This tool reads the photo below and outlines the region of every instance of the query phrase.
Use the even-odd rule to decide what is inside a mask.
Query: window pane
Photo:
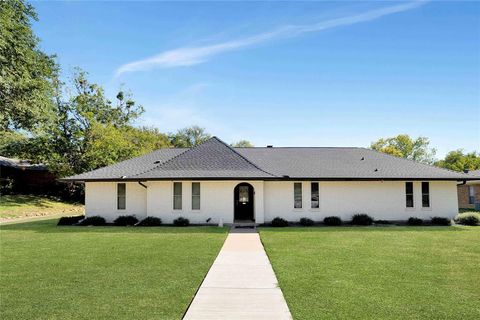
[[[425,207],[430,207],[429,195],[428,194],[424,194],[423,196],[422,194],[422,206]]]
[[[311,185],[311,208],[319,208],[319,183],[317,182],[312,182]]]
[[[239,202],[244,203],[250,202],[249,201],[249,187],[247,186],[239,186]]]
[[[118,183],[117,186],[117,209],[120,210],[124,210],[126,207],[126,184],[124,183]]]
[[[200,210],[200,183],[196,182],[192,183],[192,210]]]
[[[407,195],[406,198],[406,207],[413,207],[413,195]]]
[[[424,194],[429,193],[429,182],[422,182],[422,193]]]
[[[173,207],[174,210],[181,210],[182,208],[182,183],[178,182],[174,182],[174,186]]]
[[[302,208],[302,184],[300,183],[294,183],[294,208]]]
[[[407,208],[411,208],[414,207],[413,188],[413,182],[407,182],[405,183],[406,201],[406,206]]]

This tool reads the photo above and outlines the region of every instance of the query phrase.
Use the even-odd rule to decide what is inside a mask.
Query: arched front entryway
[[[240,183],[235,187],[234,192],[234,221],[236,222],[245,221],[254,222],[254,190],[253,186],[248,183]]]

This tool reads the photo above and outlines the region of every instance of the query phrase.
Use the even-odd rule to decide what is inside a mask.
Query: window
[[[302,208],[302,183],[294,183],[294,208]]]
[[[312,182],[311,185],[311,208],[319,208],[319,183],[317,182]]]
[[[406,207],[408,208],[412,208],[414,207],[413,188],[413,182],[406,182],[405,186],[406,198]]]
[[[247,186],[239,186],[239,202],[245,204],[249,202],[249,187]]]
[[[468,186],[469,194],[469,202],[467,203],[471,204],[474,204],[475,202],[475,193],[474,186]]]
[[[122,210],[126,209],[126,184],[124,183],[118,183],[117,186],[117,208],[118,210]]]
[[[182,208],[182,183],[180,182],[174,182],[174,186],[173,203],[173,209],[176,210],[181,210]]]
[[[192,185],[192,210],[200,210],[200,183],[198,182],[193,182]]]
[[[430,207],[430,201],[429,186],[429,182],[422,182],[422,207],[426,208]]]

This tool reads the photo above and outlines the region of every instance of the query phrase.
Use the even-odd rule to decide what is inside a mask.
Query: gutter
[[[140,181],[138,181],[138,184],[142,186],[146,189],[147,189],[147,186]]]

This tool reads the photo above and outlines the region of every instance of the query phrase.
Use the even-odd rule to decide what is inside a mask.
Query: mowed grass
[[[336,227],[322,228],[289,228],[283,229],[261,228],[261,238],[274,269],[294,319],[480,319],[480,227]]]
[[[5,220],[10,219],[32,217],[55,215],[79,215],[84,213],[84,206],[80,204],[67,203],[50,198],[32,195],[0,195],[0,219]]]
[[[20,223],[0,226],[0,296],[1,302],[0,319],[180,319],[185,311],[224,242],[227,232],[226,228],[210,227],[72,227],[56,227],[57,219]]]

